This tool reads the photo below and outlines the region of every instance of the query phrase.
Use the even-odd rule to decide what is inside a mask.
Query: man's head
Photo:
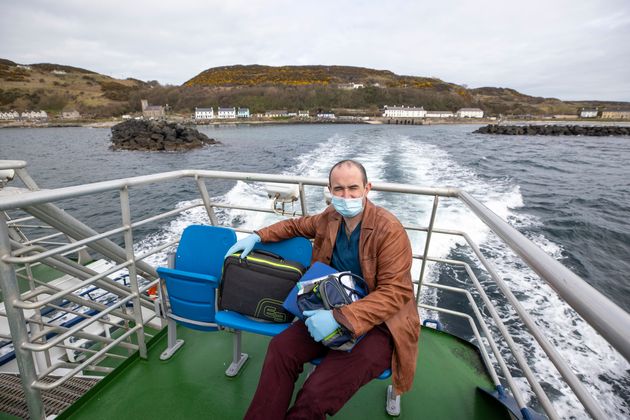
[[[354,198],[366,196],[372,185],[368,182],[365,167],[360,163],[353,160],[342,160],[334,165],[329,172],[329,189],[332,195],[344,198]]]
[[[365,169],[360,163],[352,160],[344,160],[334,165],[329,174],[329,183],[328,187],[333,197],[333,205],[338,212],[347,218],[352,218],[361,213],[364,206],[367,195],[371,188],[371,184],[367,181],[367,177]]]

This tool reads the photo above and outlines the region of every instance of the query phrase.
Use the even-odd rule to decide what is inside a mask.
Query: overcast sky
[[[264,1],[248,0],[201,1],[181,0],[160,5],[157,1],[117,1],[89,2],[77,0],[35,1],[3,2],[0,14],[0,57],[24,64],[47,62],[81,67],[118,78],[130,77],[179,85],[207,68],[235,64],[292,65],[347,65],[389,70],[402,75],[429,76],[471,87],[493,86],[514,88],[525,94],[571,100],[589,99],[630,101],[630,0],[541,0],[341,1]]]

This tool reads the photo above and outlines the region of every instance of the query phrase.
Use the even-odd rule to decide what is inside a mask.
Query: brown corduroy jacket
[[[419,318],[414,296],[410,270],[412,262],[412,253],[409,239],[400,222],[388,211],[367,200],[360,226],[359,254],[361,270],[370,292],[366,297],[334,312],[335,319],[342,324],[356,336],[363,335],[375,326],[384,322],[393,336],[394,350],[391,363],[393,384],[397,394],[401,394],[411,389],[415,372],[420,328]],[[298,236],[314,239],[312,262],[317,261],[330,264],[337,233],[343,218],[330,206],[320,214],[282,221],[257,231],[263,242],[274,242]]]

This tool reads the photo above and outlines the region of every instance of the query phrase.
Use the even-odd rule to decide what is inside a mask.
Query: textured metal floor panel
[[[97,383],[99,379],[83,378],[71,378],[62,385],[50,391],[42,391],[42,397],[46,415],[57,414],[64,410]],[[18,375],[12,374],[0,373],[0,412],[23,418],[28,418],[28,410],[20,378]],[[51,383],[59,378],[51,377],[44,380],[47,383]]]

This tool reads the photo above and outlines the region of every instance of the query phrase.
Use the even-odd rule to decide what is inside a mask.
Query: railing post
[[[439,200],[439,196],[435,195],[434,197],[431,216],[426,238],[425,243],[421,265],[421,269],[419,277],[417,294],[416,295],[416,303],[419,303],[420,294],[421,290],[424,280],[424,274],[426,266],[428,255],[429,246],[434,225],[438,204]]]
[[[124,237],[126,256],[127,260],[134,262],[128,267],[130,285],[131,289],[135,296],[132,300],[133,304],[134,319],[136,324],[142,327],[137,331],[137,337],[140,357],[147,359],[147,351],[144,336],[144,329],[142,317],[142,307],[140,301],[140,296],[135,263],[135,255],[133,247],[133,239],[131,223],[131,218],[129,202],[129,194],[128,187],[124,186],[120,191],[121,210],[123,226],[125,226]]]
[[[45,419],[45,413],[40,391],[31,386],[37,380],[37,376],[32,355],[22,347],[28,341],[28,333],[26,329],[25,317],[22,309],[15,307],[14,303],[21,298],[13,265],[4,262],[4,257],[10,255],[11,250],[7,224],[4,213],[0,212],[0,286],[3,292],[6,312],[22,384],[29,412],[30,419]]]
[[[200,194],[208,215],[211,225],[216,226],[218,225],[218,221],[211,205],[209,194],[208,194],[204,179],[195,174],[195,177]]]
[[[301,181],[298,185],[299,185],[299,192],[302,216],[307,216],[308,214],[307,206],[306,201],[306,197],[304,189],[304,185]]]

